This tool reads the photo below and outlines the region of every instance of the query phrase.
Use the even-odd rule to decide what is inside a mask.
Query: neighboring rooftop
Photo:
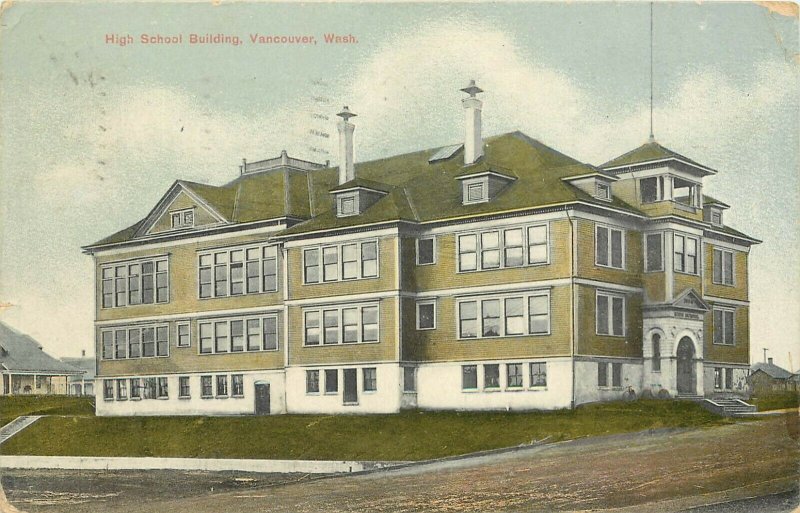
[[[761,371],[765,373],[771,377],[776,379],[780,379],[784,380],[792,377],[792,373],[776,365],[771,362],[767,363],[756,363],[751,366],[751,374],[756,372]]]
[[[55,358],[44,352],[43,347],[35,340],[29,336],[19,332],[0,321],[0,368],[12,372],[39,372],[43,374],[54,374],[58,375],[75,374],[81,374],[82,370]]]

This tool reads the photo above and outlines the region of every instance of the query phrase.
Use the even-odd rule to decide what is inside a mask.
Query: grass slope
[[[90,397],[42,396],[32,396],[10,396],[0,397],[0,426],[4,425],[19,416],[26,415],[79,415],[94,416],[94,400]]]
[[[750,403],[757,406],[758,411],[764,411],[791,408],[798,408],[800,395],[797,392],[789,391],[777,392],[750,398]]]
[[[517,445],[547,438],[553,441],[589,436],[661,428],[712,426],[730,422],[688,402],[643,400],[631,403],[606,403],[550,412],[432,412],[410,411],[394,415],[332,416],[310,415],[283,415],[263,417],[53,417],[39,421],[1,446],[1,454],[36,455],[196,457],[221,458],[356,460],[420,460]]]

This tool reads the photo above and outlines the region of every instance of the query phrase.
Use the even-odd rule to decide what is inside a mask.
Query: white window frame
[[[701,244],[699,238],[697,237],[682,233],[674,232],[673,235],[673,247],[672,251],[673,265],[673,271],[679,273],[694,276],[698,276],[700,273]],[[693,240],[695,245],[695,267],[694,272],[687,271],[687,240]],[[676,241],[678,238],[682,238],[683,249],[680,262],[681,264],[681,269],[678,269],[677,249]]]
[[[626,229],[602,223],[595,223],[594,235],[595,257],[595,265],[601,267],[622,270],[626,270],[626,251],[627,247],[626,240]],[[606,229],[608,234],[607,247],[607,264],[603,264],[599,262],[599,241],[598,232],[600,228]],[[620,233],[621,259],[621,266],[613,266],[613,256],[612,233],[615,231]]]
[[[99,329],[100,351],[100,359],[105,361],[116,360],[133,360],[155,358],[169,358],[170,354],[170,335],[169,324],[163,323],[156,323],[152,324],[122,325]],[[153,329],[153,348],[154,354],[151,356],[144,356],[144,339],[143,334],[146,329]],[[130,331],[138,331],[138,336],[139,356],[130,357]],[[117,358],[117,332],[124,332],[125,353],[125,357]],[[159,330],[166,332],[167,337],[165,346],[167,350],[165,354],[159,354],[158,335]],[[111,347],[110,358],[106,354],[103,337],[105,333],[111,333]]]
[[[552,334],[552,306],[550,289],[544,290],[531,290],[518,293],[512,293],[501,295],[492,295],[460,298],[456,300],[455,330],[458,340],[466,341],[484,339],[513,338],[548,336]],[[507,334],[506,299],[522,298],[523,302],[525,328],[522,334]],[[534,297],[546,297],[548,306],[547,315],[547,331],[539,333],[530,332],[530,300]],[[499,321],[500,331],[499,335],[483,336],[483,301],[496,300],[500,303]],[[461,331],[461,305],[465,303],[476,303],[476,316],[477,328],[475,337],[463,337]]]
[[[665,272],[665,240],[663,232],[647,232],[643,234],[644,240],[644,272],[646,273]],[[649,269],[649,237],[658,235],[660,239],[661,251],[661,256],[658,268],[656,269]]]
[[[462,202],[464,205],[481,203],[489,201],[488,188],[488,178],[484,177],[483,178],[471,179],[466,179],[462,181]],[[480,189],[481,193],[480,199],[470,200],[470,191]]]
[[[736,346],[736,309],[732,307],[723,307],[714,305],[712,309],[712,344],[717,345],[731,347]],[[726,343],[725,318],[729,313],[731,316],[731,330],[730,343]],[[716,317],[717,317],[716,312],[721,312],[721,326],[718,326]],[[717,337],[718,329],[722,330],[721,342],[717,342]]]
[[[612,200],[611,193],[611,188],[610,184],[597,180],[595,183],[595,196],[599,199],[610,202]]]
[[[197,355],[204,356],[219,354],[235,354],[269,352],[275,352],[280,350],[280,324],[278,313],[265,313],[265,314],[240,317],[210,318],[202,318],[197,320],[198,334]],[[276,325],[275,342],[275,348],[265,349],[264,330],[264,319],[273,319]],[[232,351],[233,343],[232,337],[231,322],[241,321],[243,326],[243,350]],[[250,349],[248,333],[248,321],[257,320],[259,328],[259,350]],[[217,351],[216,326],[219,323],[227,323],[227,347],[225,351]],[[211,332],[211,351],[201,352],[202,347],[199,336],[204,325],[210,326]]]
[[[168,256],[162,255],[136,259],[104,263],[100,267],[99,307],[103,310],[133,306],[163,304],[169,304],[171,295],[170,278],[170,265]],[[152,281],[152,302],[143,302],[144,276],[150,276]],[[166,275],[166,299],[159,301],[159,293],[158,280],[161,275]],[[138,301],[132,302],[131,281],[135,276],[138,289]],[[141,269],[144,263],[150,263],[153,267],[152,273],[144,274]],[[111,304],[107,307],[105,299],[107,285],[110,289]],[[139,267],[137,273],[133,275],[131,270],[134,266]],[[160,264],[163,264],[166,269],[159,271]],[[119,301],[121,296],[124,301]],[[124,269],[124,273],[119,270]],[[121,281],[122,287],[119,286]]]
[[[178,399],[187,399],[191,397],[191,380],[189,376],[178,376]],[[188,393],[186,394],[183,393],[183,383],[186,379]]]
[[[416,302],[416,330],[420,331],[425,330],[435,330],[437,326],[437,302],[434,298],[434,300],[421,300]],[[433,306],[433,317],[432,315],[433,325],[430,327],[422,327],[420,323],[421,316],[420,315],[420,306]]]
[[[734,251],[718,247],[712,246],[712,283],[719,285],[736,287],[735,264],[735,259],[736,255]],[[721,277],[721,281],[717,281],[715,278],[715,273],[714,264],[716,261],[715,256],[718,251],[721,255],[719,260]],[[725,254],[729,254],[731,259],[730,270],[731,280],[728,284],[725,279],[726,272],[725,258]]]
[[[546,389],[547,385],[547,361],[536,361],[534,362],[528,362],[527,368],[528,372],[529,384],[528,388],[533,389]],[[535,384],[533,380],[533,365],[542,365],[544,369],[544,374],[545,382],[542,384]]]
[[[461,366],[461,388],[462,392],[477,392],[480,388],[480,376],[478,370],[480,366],[476,364],[465,364]],[[464,375],[466,368],[474,368],[475,372],[475,387],[465,387],[464,379]]]
[[[381,340],[381,310],[379,302],[369,303],[360,303],[339,305],[320,307],[311,307],[302,309],[303,327],[302,343],[303,347],[330,347],[345,346],[359,344],[378,344]],[[357,341],[344,343],[344,336],[343,311],[348,309],[358,309],[358,314],[357,331],[358,329]],[[364,331],[364,308],[377,308],[377,340],[365,340]],[[335,311],[337,316],[337,341],[334,343],[325,343],[325,337],[324,314],[327,311]],[[317,313],[319,321],[319,341],[315,344],[308,344],[306,335],[307,333],[307,313],[313,313]]]
[[[362,378],[361,389],[363,393],[368,394],[374,394],[378,392],[378,388],[377,367],[363,367],[361,370]],[[374,380],[374,388],[367,389],[367,382],[368,384],[367,375],[369,370],[373,375],[372,380]]]
[[[505,388],[509,390],[520,390],[524,389],[525,385],[525,367],[524,363],[520,362],[510,362],[505,364],[506,385]],[[510,370],[514,367],[519,368],[519,375],[520,381],[519,385],[511,385],[510,381],[511,375]]]
[[[176,347],[180,347],[182,348],[187,347],[191,347],[191,323],[187,321],[185,322],[180,322],[176,323],[176,328],[175,326],[176,333],[176,337],[175,339],[176,343]],[[187,334],[188,340],[186,344],[181,344],[181,338],[180,329],[185,326],[189,332]]]
[[[338,195],[337,200],[337,217],[346,217],[355,215],[359,214],[359,201],[358,194],[352,193],[350,194],[342,194]],[[351,203],[352,207],[352,211],[345,211],[344,207],[346,202]]]
[[[301,247],[302,260],[302,271],[303,285],[309,285],[368,279],[380,279],[380,239],[366,239],[362,240],[349,241],[336,244],[328,244],[313,246]],[[343,257],[342,246],[356,244],[358,256],[357,258],[358,270],[356,278],[343,279],[342,274]],[[336,278],[325,279],[324,270],[323,251],[328,248],[335,248],[337,257],[337,274]],[[376,268],[375,275],[369,275],[364,273],[363,245],[371,243],[375,244],[376,258]],[[318,259],[318,281],[307,281],[307,271],[306,258],[307,252],[316,252]]]
[[[478,231],[460,232],[455,234],[456,241],[455,250],[456,274],[505,269],[515,269],[527,267],[550,265],[550,222],[543,222],[509,226],[500,228],[488,229]],[[514,229],[522,229],[523,264],[507,266],[505,256],[506,245],[505,232]],[[490,232],[498,232],[499,243],[497,249],[500,255],[499,266],[484,268],[482,264],[482,256],[484,249],[482,245],[482,235]],[[544,227],[546,236],[545,242],[547,257],[544,262],[531,262],[530,248],[531,244],[530,237],[530,228]],[[461,238],[465,236],[474,236],[476,240],[476,247],[475,251],[476,259],[475,269],[462,269],[461,258]]]
[[[627,329],[627,311],[627,297],[623,294],[602,290],[596,290],[596,296],[595,307],[596,335],[601,336],[625,338]],[[614,299],[622,299],[622,333],[618,334],[613,332],[614,323],[613,304]],[[603,296],[607,298],[608,311],[607,320],[607,333],[600,333],[600,326],[599,302],[599,296]]]
[[[174,210],[169,212],[171,229],[177,229],[193,227],[195,226],[196,216],[194,206],[189,208]],[[178,216],[178,224],[175,223],[175,217]],[[187,221],[187,216],[191,220]]]
[[[710,221],[712,225],[718,226],[722,226],[723,224],[723,215],[721,210],[715,209],[711,209],[710,214]],[[715,220],[715,215],[718,219]]]
[[[415,240],[415,262],[417,266],[432,265],[437,264],[437,241],[435,236],[426,236],[424,237],[420,237]],[[432,258],[431,262],[420,262],[420,241],[426,241],[430,239],[432,246]]]
[[[273,293],[279,291],[280,273],[280,247],[274,244],[258,244],[254,245],[245,245],[198,251],[197,260],[197,298],[201,300],[269,293]],[[258,286],[256,291],[250,291],[248,285],[248,266],[252,262],[258,266]],[[233,294],[233,279],[232,264],[241,263],[241,293]],[[274,261],[273,265],[275,280],[275,288],[265,288],[264,283],[265,277],[272,275],[264,272],[266,265],[270,260]],[[216,268],[225,266],[225,292],[218,294],[216,284]],[[210,272],[210,282],[206,283],[210,288],[210,295],[204,296],[202,292],[202,274],[204,269]],[[233,262],[233,254],[241,252],[241,261]],[[225,262],[217,263],[217,255],[224,255]],[[257,258],[248,258],[248,253],[256,250]],[[265,256],[268,250],[272,255]],[[207,257],[209,263],[203,263]]]

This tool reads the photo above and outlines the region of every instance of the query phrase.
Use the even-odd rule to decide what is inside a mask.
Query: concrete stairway
[[[0,445],[16,434],[20,432],[41,418],[43,416],[20,416],[15,419],[1,428],[0,429]]]
[[[757,407],[737,398],[714,398],[712,399],[704,399],[702,404],[707,409],[722,416],[737,416],[756,412]]]

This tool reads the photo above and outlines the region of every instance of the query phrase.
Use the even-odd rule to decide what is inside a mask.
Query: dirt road
[[[366,512],[545,511],[571,511],[611,509],[622,511],[678,511],[704,504],[781,492],[796,488],[799,476],[798,414],[707,429],[611,436],[556,444],[511,453],[430,464],[358,476],[344,476],[277,485],[275,476],[220,492],[219,486],[211,493],[208,480],[221,476],[186,476],[176,479],[153,480],[145,487],[134,486],[142,477],[130,472],[96,490],[115,494],[112,499],[102,497],[53,505],[37,502],[33,488],[41,497],[53,489],[48,472],[6,472],[2,481],[11,503],[30,513],[107,511],[134,512],[162,511],[199,513],[228,511],[247,512]],[[77,472],[70,479],[73,489],[78,486]],[[26,491],[18,484],[26,482]]]

